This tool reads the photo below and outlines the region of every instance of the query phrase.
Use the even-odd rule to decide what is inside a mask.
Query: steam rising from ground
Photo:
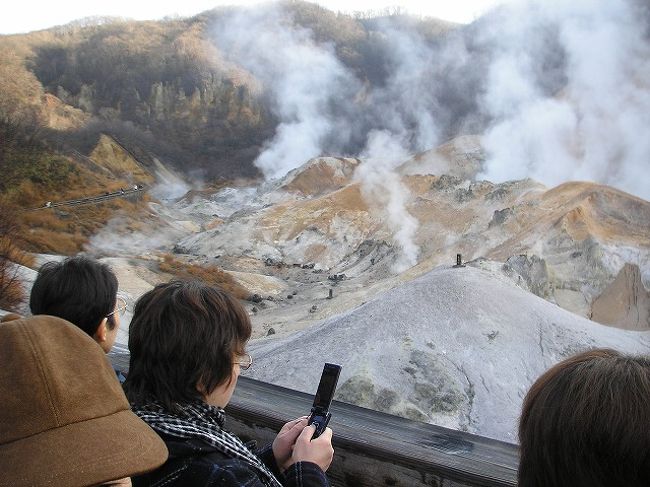
[[[367,146],[361,157],[365,162],[356,170],[355,177],[361,181],[363,196],[376,204],[372,207],[381,207],[389,227],[394,233],[394,240],[400,251],[392,269],[396,272],[401,272],[415,265],[419,253],[419,249],[414,240],[418,227],[418,221],[406,209],[409,192],[402,184],[396,169],[409,155],[401,142],[386,131],[375,131],[370,134]]]
[[[422,151],[437,145],[438,141],[435,113],[438,103],[433,94],[427,94],[427,86],[431,80],[435,54],[418,33],[410,28],[399,29],[386,22],[380,24],[381,33],[376,39],[386,56],[379,61],[389,74],[380,87],[372,87],[339,60],[332,44],[315,42],[312,31],[299,26],[277,5],[266,5],[253,9],[237,10],[225,16],[214,30],[215,42],[231,60],[243,66],[263,82],[273,110],[279,121],[274,137],[268,141],[255,162],[267,178],[279,178],[314,157],[325,154],[358,154],[373,130],[384,130],[403,140],[410,151]]]
[[[418,222],[405,210],[409,194],[393,170],[414,151],[423,151],[438,144],[438,133],[435,118],[436,98],[426,92],[434,63],[434,53],[413,29],[400,30],[385,22],[381,27],[382,35],[376,40],[387,47],[385,61],[389,74],[381,88],[370,88],[339,60],[332,45],[315,42],[313,32],[297,26],[279,7],[266,6],[253,10],[241,10],[227,16],[215,30],[215,39],[220,49],[263,81],[279,123],[274,137],[268,141],[255,162],[267,178],[278,178],[312,158],[323,154],[360,152],[353,147],[365,147],[360,154],[366,161],[357,173],[357,179],[361,181],[365,197],[381,207],[395,233],[393,239],[401,251],[394,270],[403,270],[417,263],[418,248],[413,241]]]
[[[387,21],[377,23],[385,49],[385,59],[388,75],[382,88],[376,88],[367,93],[365,106],[370,123],[366,123],[368,141],[374,139],[373,133],[380,129],[398,138],[400,144],[411,152],[427,150],[439,144],[439,130],[435,115],[441,108],[430,83],[435,78],[435,69],[440,64],[437,58],[437,54],[420,34],[416,31],[393,25]]]
[[[310,158],[319,156],[325,139],[334,131],[337,122],[331,106],[336,97],[352,97],[357,89],[357,81],[339,61],[330,45],[316,44],[310,31],[295,25],[278,9],[270,5],[255,9],[248,9],[234,12],[216,30],[217,42],[221,49],[263,81],[269,92],[274,111],[280,122],[273,138],[269,140],[255,162],[267,178],[283,177],[288,171],[301,165]],[[346,134],[342,132],[341,137],[345,138]]]
[[[451,136],[466,133],[482,133],[488,159],[481,176],[496,181],[531,177],[551,186],[572,179],[590,180],[615,186],[650,199],[650,181],[644,171],[650,156],[650,82],[650,48],[643,2],[635,0],[521,0],[502,6],[471,25],[435,38],[423,36],[409,21],[377,20],[367,30],[367,45],[375,49],[380,79],[365,80],[338,58],[333,45],[319,41],[310,30],[298,26],[280,4],[227,12],[213,32],[220,50],[262,80],[279,124],[274,137],[268,141],[255,163],[269,179],[279,177],[317,155],[357,155],[363,152],[370,133],[377,130],[391,133],[411,152],[431,149]]]
[[[542,1],[536,0],[514,5],[500,15],[501,36],[496,39],[499,53],[490,67],[483,105],[494,121],[486,133],[483,142],[489,156],[483,177],[496,181],[531,177],[552,186],[568,180],[592,180],[612,185],[650,200],[650,178],[647,174],[650,150],[650,45],[632,2],[621,0]],[[535,59],[531,50],[531,32],[539,31],[540,27],[556,29],[565,60],[566,83],[561,92],[545,95],[534,72]]]
[[[367,79],[342,62],[336,46],[318,40],[313,32],[298,25],[281,4],[226,11],[214,31],[215,41],[222,53],[251,72],[264,86],[263,92],[279,122],[274,136],[265,144],[255,163],[268,179],[278,178],[318,155],[358,155],[365,159],[357,173],[366,197],[381,205],[395,233],[393,238],[403,252],[396,268],[403,269],[417,263],[418,247],[412,242],[418,223],[405,209],[410,195],[393,170],[415,152],[431,149],[450,137],[469,133],[482,134],[487,157],[480,177],[496,182],[529,177],[552,186],[568,180],[589,180],[612,185],[650,200],[650,179],[646,173],[650,158],[650,35],[638,0],[518,0],[494,10],[473,24],[436,37],[422,35],[408,19],[377,19],[366,25],[367,45],[376,51],[369,59],[381,66]]]

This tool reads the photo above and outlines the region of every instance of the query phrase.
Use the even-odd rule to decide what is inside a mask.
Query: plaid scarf
[[[197,401],[189,404],[180,405],[181,414],[170,413],[159,404],[154,402],[140,407],[134,407],[133,411],[153,429],[161,433],[185,439],[201,439],[219,451],[231,457],[238,458],[252,467],[259,475],[260,479],[265,486],[272,487],[282,487],[282,485],[271,472],[254,453],[250,451],[238,437],[224,430],[225,414],[223,409],[215,406],[211,406],[201,401]]]

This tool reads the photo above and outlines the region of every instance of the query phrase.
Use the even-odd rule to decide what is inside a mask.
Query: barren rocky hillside
[[[483,156],[477,140],[463,138],[396,165],[395,172],[383,174],[381,182],[364,180],[365,159],[324,157],[311,160],[280,179],[259,186],[243,184],[216,189],[192,190],[180,197],[147,202],[149,217],[134,227],[119,217],[92,238],[86,250],[105,259],[118,273],[121,289],[135,299],[153,285],[173,277],[159,267],[168,252],[185,264],[218,265],[251,293],[245,303],[254,323],[252,350],[257,360],[251,376],[309,392],[319,371],[304,365],[329,360],[345,364],[338,399],[408,417],[513,441],[517,413],[523,395],[536,376],[553,363],[582,349],[605,346],[633,353],[649,353],[648,284],[650,249],[650,202],[595,183],[567,183],[551,189],[529,179],[497,184],[475,178]],[[109,153],[115,172],[134,162],[109,140],[97,148],[96,158]],[[412,242],[405,242],[389,213],[391,201],[404,203],[392,209],[405,221],[415,220]],[[173,173],[151,172],[153,193],[163,194],[174,186]],[[415,264],[405,269],[397,267],[409,243],[418,250]],[[381,196],[398,188],[401,193],[382,206]],[[118,343],[127,343],[128,318],[118,335]],[[451,267],[460,252],[466,267]]]
[[[563,310],[519,288],[509,280],[482,269],[480,264],[459,268],[441,266],[412,281],[376,296],[357,308],[324,321],[283,339],[266,338],[254,341],[250,347],[257,362],[245,375],[313,394],[320,374],[319,364],[327,361],[343,365],[336,399],[389,413],[510,441],[516,441],[517,419],[523,397],[534,379],[553,364],[579,351],[596,347],[611,347],[630,353],[647,354],[650,350],[650,332],[626,332],[597,324]]]
[[[364,188],[365,183],[354,172],[365,163],[360,159],[322,158],[313,160],[268,187],[259,189],[256,195],[234,213],[220,213],[218,205],[214,205],[214,215],[205,218],[202,231],[180,240],[175,251],[224,262],[244,256],[252,273],[276,275],[290,281],[296,268],[310,270],[312,279],[326,288],[333,284],[342,290],[379,282],[397,282],[415,277],[439,265],[453,262],[459,252],[465,261],[482,258],[501,263],[500,271],[508,275],[521,287],[568,310],[588,318],[598,319],[602,314],[591,309],[595,302],[612,285],[626,294],[626,310],[611,311],[604,323],[637,329],[649,329],[644,307],[645,300],[637,290],[640,282],[650,289],[650,203],[611,188],[591,183],[566,183],[550,190],[532,180],[512,181],[500,184],[463,178],[449,174],[473,171],[472,152],[449,156],[448,145],[440,147],[434,166],[443,174],[394,174],[389,177],[402,180],[404,195],[403,215],[415,217],[416,226],[411,243],[418,249],[417,264],[399,277],[392,277],[404,248],[382,206]],[[628,287],[612,284],[625,264],[636,270],[636,283]],[[287,284],[271,294],[284,301],[282,294],[292,287]],[[278,303],[266,303],[272,309]],[[400,170],[406,173],[407,163]]]

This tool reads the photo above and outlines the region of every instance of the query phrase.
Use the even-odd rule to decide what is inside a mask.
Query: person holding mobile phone
[[[158,286],[141,297],[136,304],[129,331],[130,367],[124,387],[135,413],[160,435],[170,452],[169,460],[159,469],[133,479],[133,486],[222,486],[226,487],[299,486],[311,487],[330,486],[325,473],[333,458],[332,433],[330,427],[314,440],[316,427],[308,424],[307,416],[298,418],[284,425],[271,445],[256,452],[251,451],[237,436],[225,430],[225,407],[232,397],[240,371],[252,366],[252,357],[244,351],[251,334],[251,324],[247,313],[238,301],[223,290],[195,281],[173,281]]]

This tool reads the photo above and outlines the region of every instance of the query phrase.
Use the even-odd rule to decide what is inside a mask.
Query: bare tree
[[[26,295],[20,277],[20,272],[19,263],[25,263],[26,255],[15,244],[15,238],[18,228],[15,211],[7,205],[0,203],[0,308],[9,311],[17,311],[19,306],[24,302]]]

